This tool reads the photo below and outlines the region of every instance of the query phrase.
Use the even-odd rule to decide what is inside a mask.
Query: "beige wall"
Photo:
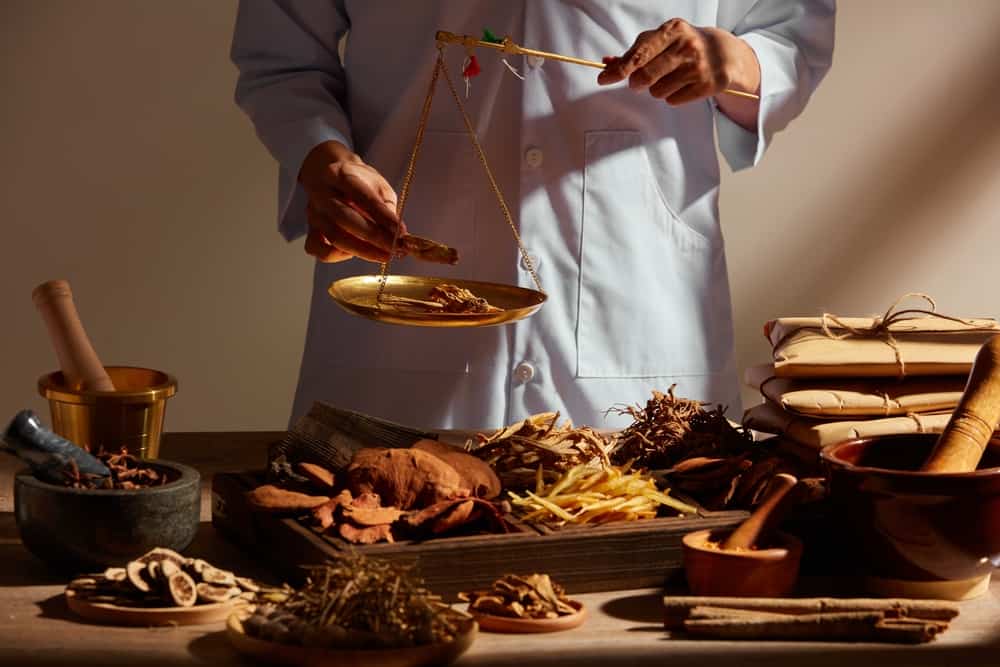
[[[3,311],[0,357],[0,420],[24,405],[44,409],[33,388],[36,377],[56,364],[28,295],[35,284],[52,277],[69,278],[92,339],[108,363],[131,363],[167,369],[179,376],[182,389],[167,411],[169,430],[283,428],[290,407],[308,307],[310,267],[297,244],[286,246],[274,232],[274,174],[271,162],[230,100],[234,74],[227,53],[235,4],[232,0],[153,2],[134,0],[10,0],[0,3],[0,174],[0,301]],[[936,1],[841,1],[835,66],[807,111],[775,144],[760,168],[724,178],[722,207],[728,242],[740,365],[767,359],[760,324],[772,316],[830,311],[859,314],[880,311],[905,291],[935,294],[943,310],[960,314],[1000,314],[993,255],[1000,237],[1000,3],[994,0]]]

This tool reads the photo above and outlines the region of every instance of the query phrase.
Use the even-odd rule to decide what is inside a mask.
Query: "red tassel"
[[[463,77],[468,79],[476,76],[481,73],[481,69],[475,55],[470,55],[467,63],[462,72]]]

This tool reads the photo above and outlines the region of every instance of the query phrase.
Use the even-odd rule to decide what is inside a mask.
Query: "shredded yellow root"
[[[529,522],[553,521],[558,524],[596,524],[609,522],[654,518],[660,506],[667,506],[683,514],[697,514],[696,508],[669,496],[667,491],[660,491],[652,478],[629,470],[630,465],[602,467],[581,464],[567,470],[551,484],[545,485],[542,467],[537,468],[535,492],[526,491],[523,496],[508,490],[512,504],[520,511],[520,518]]]

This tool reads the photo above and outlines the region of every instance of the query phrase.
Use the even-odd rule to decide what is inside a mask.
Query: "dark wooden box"
[[[703,516],[650,519],[597,526],[581,526],[551,530],[524,525],[521,533],[439,538],[418,542],[353,546],[336,536],[322,535],[294,519],[282,518],[251,511],[245,500],[246,492],[261,483],[262,473],[221,473],[214,477],[212,523],[221,534],[253,551],[254,556],[266,559],[284,576],[294,582],[301,577],[300,565],[320,563],[352,549],[368,555],[415,565],[431,590],[451,600],[461,591],[489,586],[494,579],[509,573],[546,572],[573,594],[600,591],[660,586],[682,567],[681,538],[686,533],[705,528],[733,527],[748,515],[741,511],[705,512]]]

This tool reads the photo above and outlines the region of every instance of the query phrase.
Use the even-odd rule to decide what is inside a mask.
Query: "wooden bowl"
[[[826,447],[820,454],[829,478],[831,505],[852,569],[865,578],[866,585],[873,593],[895,596],[967,599],[986,592],[994,562],[1000,552],[1000,451],[995,440],[987,449],[978,471],[967,473],[926,473],[918,470],[937,440],[937,434],[912,434],[854,440]]]
[[[157,546],[182,551],[193,541],[200,521],[200,475],[195,469],[179,463],[157,460],[145,462],[172,478],[166,485],[136,490],[100,490],[74,489],[41,481],[25,471],[16,474],[14,482],[15,519],[25,548],[52,566],[70,572],[93,571],[114,565],[120,566]]]
[[[316,648],[268,641],[248,635],[244,629],[242,619],[246,616],[238,611],[228,617],[226,631],[227,637],[232,645],[239,653],[267,663],[308,667],[364,667],[377,665],[381,667],[419,667],[451,664],[471,646],[477,634],[478,626],[470,617],[466,629],[451,642],[392,649],[338,649]]]
[[[719,531],[707,529],[686,534],[682,539],[684,568],[689,587],[694,595],[705,596],[768,597],[783,597],[791,593],[797,580],[802,550],[801,540],[785,533],[775,532],[767,548],[743,551],[723,550],[717,547],[731,531]]]

